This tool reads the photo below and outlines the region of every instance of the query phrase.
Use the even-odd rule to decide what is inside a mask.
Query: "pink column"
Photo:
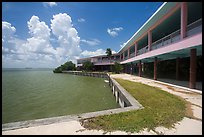
[[[121,53],[120,56],[120,62],[122,60],[121,57]]]
[[[123,52],[123,61],[125,58],[125,52]]]
[[[138,46],[136,42],[135,44],[135,56],[137,56],[137,46]]]
[[[152,38],[152,32],[150,31],[148,31],[148,51],[151,51]]]
[[[131,61],[131,73],[129,74],[133,75],[133,63]]]
[[[179,70],[180,62],[180,58],[178,58],[180,57],[176,58],[176,80],[179,80]]]
[[[154,64],[154,80],[157,80],[157,57],[155,57]]]
[[[128,49],[128,60],[130,57],[130,46]]]
[[[187,3],[186,2],[182,2],[181,5],[181,39],[185,38],[186,36],[187,22],[187,15],[188,17],[187,12]]]
[[[196,49],[191,49],[190,54],[190,77],[189,84],[189,88],[195,88],[196,86],[196,65],[197,67],[196,58]]]
[[[141,77],[142,68],[141,63],[141,59],[139,62],[139,71],[138,76]]]

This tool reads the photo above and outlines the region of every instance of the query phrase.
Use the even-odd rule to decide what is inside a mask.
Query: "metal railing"
[[[158,40],[153,43],[152,42],[151,49],[152,50],[157,49],[161,47],[165,46],[178,41],[180,40],[180,29],[176,31]]]
[[[128,59],[128,55],[126,56],[125,56],[124,60],[127,60]]]
[[[137,55],[140,55],[144,53],[148,52],[148,45],[144,47],[140,49],[139,48]]]
[[[176,31],[158,40],[153,43],[152,42],[151,49],[152,50],[157,49],[161,47],[165,46],[178,41],[180,40],[180,29]],[[191,36],[200,32],[202,32],[202,18],[188,25],[187,26],[187,37]]]
[[[135,56],[135,52],[134,52],[130,54],[130,58],[131,58]]]
[[[202,18],[201,18],[196,21],[192,23],[187,26],[187,37],[190,36],[191,36],[200,32],[202,32]]]

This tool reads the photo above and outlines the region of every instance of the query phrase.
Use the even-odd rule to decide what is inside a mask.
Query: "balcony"
[[[152,50],[154,50],[170,44],[176,42],[180,40],[180,29],[166,36],[161,39],[158,40],[153,43],[152,42],[151,49]]]
[[[200,19],[192,23],[187,26],[187,37],[190,36],[191,36],[198,33],[202,32],[202,18],[200,18]]]
[[[176,31],[156,41],[152,43],[151,48],[151,50],[154,50],[162,47],[167,46],[170,44],[180,41],[180,29]],[[187,30],[186,37],[190,37],[194,35],[202,32],[202,18],[200,18],[200,19],[188,25],[187,26]],[[121,62],[119,61],[123,61],[129,59],[127,54],[123,60],[123,56],[122,55],[122,59],[118,58],[109,60],[107,57],[102,59],[103,60],[99,59],[95,62],[92,63],[96,64],[105,63],[109,64],[110,63],[114,63],[116,61]],[[146,45],[146,46],[142,48],[137,51],[137,55],[140,55],[149,51],[148,49],[148,45]],[[130,54],[130,58],[136,57],[135,56],[135,52],[134,52]],[[86,60],[81,60],[77,63],[79,64]]]
[[[154,50],[168,45],[176,42],[180,41],[180,29],[166,36],[161,39],[158,40],[153,43],[152,42],[151,50]],[[201,32],[202,32],[202,18],[192,23],[187,26],[187,37],[197,34]],[[144,51],[143,53],[145,53]]]
[[[130,58],[131,58],[135,56],[135,52],[134,52],[130,54]]]
[[[140,55],[144,53],[148,52],[148,45],[144,47],[140,49],[139,48],[137,55]]]

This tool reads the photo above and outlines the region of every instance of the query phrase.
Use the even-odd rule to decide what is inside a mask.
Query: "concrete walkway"
[[[19,134],[17,135],[24,134],[45,135],[52,135],[56,134],[61,135],[111,135],[143,135],[154,135],[158,134],[175,135],[179,135],[177,134],[184,135],[202,135],[202,94],[197,94],[199,93],[192,92],[193,90],[185,88],[179,88],[179,86],[168,85],[168,84],[161,82],[156,81],[127,74],[119,74],[115,75],[111,75],[111,77],[116,78],[120,78],[128,80],[135,82],[139,82],[150,85],[151,86],[159,87],[164,90],[168,92],[176,95],[179,96],[192,103],[191,107],[193,111],[193,115],[195,119],[186,118],[186,117],[181,121],[175,124],[175,128],[171,129],[167,129],[163,127],[157,127],[155,131],[147,131],[146,129],[138,133],[129,133],[120,131],[110,132],[105,132],[101,130],[88,130],[81,126],[78,120],[72,120],[67,122],[63,122],[46,125],[38,126],[34,127],[24,128],[14,130],[4,131],[2,133],[3,135],[14,134]]]
[[[170,79],[158,78],[158,80],[164,82],[177,85],[185,87],[187,87],[188,89],[189,85],[189,81],[183,81],[179,80],[179,81],[174,79]],[[201,90],[202,92],[202,82],[196,82],[196,88],[197,90]]]

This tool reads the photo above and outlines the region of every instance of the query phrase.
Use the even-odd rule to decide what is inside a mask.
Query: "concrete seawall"
[[[75,75],[86,76],[94,77],[103,78],[108,78],[108,77],[107,73],[101,72],[89,72],[75,71],[62,71],[62,73],[66,73]]]

